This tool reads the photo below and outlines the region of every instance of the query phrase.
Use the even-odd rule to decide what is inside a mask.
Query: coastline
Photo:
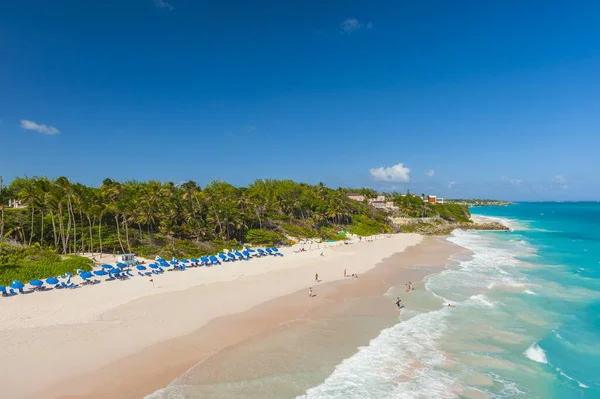
[[[358,346],[366,344],[382,330],[398,322],[398,314],[392,299],[382,295],[391,285],[402,285],[407,281],[414,281],[416,289],[423,289],[422,280],[429,274],[441,271],[451,256],[465,250],[441,238],[428,237],[418,244],[384,259],[357,279],[350,278],[324,283],[313,287],[316,297],[308,301],[305,289],[260,304],[245,312],[217,318],[190,334],[159,343],[130,356],[120,359],[92,372],[65,380],[46,391],[59,398],[119,398],[162,397],[161,392],[151,395],[193,368],[195,378],[201,378],[203,385],[219,384],[256,378],[280,368],[282,364],[270,364],[280,345],[303,353],[315,359],[324,354],[311,345],[323,338],[323,330],[301,332],[316,324],[326,323],[326,337],[335,338],[334,353],[326,354],[329,369],[346,357],[352,355]],[[378,323],[370,323],[355,336],[346,332],[353,315],[366,313],[380,316]],[[295,367],[303,368],[301,362],[292,366],[295,359],[285,356],[285,370]],[[235,393],[253,398],[251,392]],[[323,369],[323,364],[314,364],[311,368]],[[339,345],[339,336],[344,336],[344,345]],[[293,393],[285,391],[290,395],[303,394],[299,391]],[[266,393],[255,392],[257,398]],[[410,299],[405,298],[403,303],[410,303]],[[208,391],[203,396],[212,397]]]
[[[317,271],[325,283],[343,279],[343,269],[362,275],[388,256],[420,242],[424,237],[414,234],[400,234],[388,238],[322,249],[324,256],[319,256],[321,250],[295,254],[290,251],[282,258],[271,257],[249,262],[238,262],[217,267],[192,269],[183,273],[171,272],[154,278],[156,289],[144,278],[110,282],[75,290],[38,293],[6,299],[0,317],[0,355],[11,360],[0,367],[0,380],[5,394],[11,397],[56,397],[63,394],[86,394],[93,382],[82,379],[70,384],[63,383],[75,376],[88,374],[168,340],[189,334],[204,326],[210,321],[223,316],[243,313],[262,303],[299,291],[306,291],[313,283],[313,276]],[[115,385],[122,377],[116,376],[110,383]]]

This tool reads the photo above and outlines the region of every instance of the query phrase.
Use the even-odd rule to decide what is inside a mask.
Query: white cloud
[[[49,126],[44,124],[38,124],[35,122],[28,120],[20,120],[20,127],[26,130],[33,130],[43,134],[50,135],[55,135],[61,133],[58,129],[53,126]]]
[[[341,27],[342,31],[340,32],[343,34],[349,34],[363,28],[364,25],[358,19],[354,18],[347,18],[342,22]],[[372,29],[373,28],[373,24],[369,21],[366,25],[367,30],[368,29]]]
[[[370,174],[374,180],[390,182],[400,182],[405,183],[410,181],[410,168],[404,167],[402,163],[400,163],[390,167],[385,167],[373,168],[369,170]]]
[[[451,189],[456,185],[456,182],[455,181],[451,181],[448,185],[448,188]]]
[[[425,172],[426,177],[427,176],[430,177],[434,176],[435,172],[433,169],[431,169]]]
[[[163,0],[154,0],[154,3],[157,8],[166,9],[170,11],[174,10],[174,7],[169,3]]]
[[[516,186],[521,185],[522,181],[523,180],[517,179],[512,179],[505,177],[507,176],[502,176],[501,181],[502,181],[511,185]]]

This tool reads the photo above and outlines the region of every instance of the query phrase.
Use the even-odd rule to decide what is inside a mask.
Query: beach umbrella
[[[270,248],[272,249],[272,251],[277,253],[280,251],[275,247]]]
[[[37,287],[41,287],[44,283],[43,281],[39,280],[32,280],[28,283],[32,286]]]
[[[186,259],[184,259],[179,261],[182,263],[190,263],[190,261]]]
[[[235,255],[233,253],[229,252],[228,251],[227,255],[229,258],[235,260]]]
[[[264,250],[259,248],[258,250],[257,248],[257,252],[261,255],[264,255],[265,253],[265,251]]]
[[[153,269],[158,269],[159,267],[160,266],[154,263],[152,264],[150,264],[149,267]]]
[[[109,274],[104,270],[99,270],[92,272],[97,276],[105,276]]]
[[[111,265],[107,264],[103,264],[100,266],[104,269],[111,269],[114,267]]]
[[[120,268],[126,268],[127,266],[127,264],[123,263],[117,263],[116,266]]]
[[[265,250],[268,254],[272,254],[272,250],[270,248],[266,248]]]
[[[6,293],[6,287],[4,286],[0,286],[0,293]]]
[[[241,253],[247,258],[251,257],[250,256],[250,252],[249,254],[248,250],[245,250]]]
[[[114,268],[108,271],[110,274],[114,274],[116,275],[121,273],[121,270],[118,268]]]
[[[20,289],[24,288],[24,284],[18,281],[19,280],[14,280],[13,283],[8,287],[15,289]]]
[[[218,253],[217,256],[223,260],[227,260],[227,256],[222,253]]]
[[[209,256],[210,261],[213,263],[218,263],[218,260],[216,256],[214,255],[210,255],[212,256]]]
[[[198,263],[199,261],[199,260],[195,258],[191,258],[190,261],[194,263]]]
[[[179,263],[176,261],[170,261],[169,263],[172,265],[176,265]]]
[[[93,277],[93,274],[90,272],[84,272],[80,274],[80,276],[83,280],[87,280]]]
[[[201,260],[203,263],[208,263],[209,261],[208,257],[204,256],[203,257],[202,255]]]
[[[46,279],[46,283],[52,285],[58,284],[59,282],[60,281],[56,278],[53,277]]]
[[[235,254],[235,256],[239,257],[241,260],[243,257],[243,255],[238,251],[236,251]]]
[[[144,270],[148,269],[144,266],[139,265],[135,267],[137,268],[135,269],[140,270]]]

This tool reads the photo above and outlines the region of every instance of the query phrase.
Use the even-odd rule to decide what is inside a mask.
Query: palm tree
[[[35,205],[38,198],[38,193],[37,188],[34,182],[30,179],[26,179],[22,188],[20,192],[18,193],[20,201],[27,205],[27,206],[31,211],[31,221],[30,234],[28,246],[31,246],[34,234],[34,227]]]

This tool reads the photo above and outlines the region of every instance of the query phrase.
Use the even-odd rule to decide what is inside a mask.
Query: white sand
[[[413,234],[402,234],[367,242],[323,248],[295,254],[291,249],[283,249],[284,257],[270,257],[224,264],[220,266],[192,268],[182,272],[172,271],[153,277],[155,289],[149,278],[137,276],[125,281],[109,281],[72,290],[56,290],[0,299],[0,357],[4,360],[0,366],[0,385],[3,397],[18,398],[36,393],[35,398],[44,397],[43,388],[74,376],[96,370],[105,365],[157,343],[193,332],[215,318],[244,311],[269,300],[293,293],[311,286],[318,295],[318,284],[314,282],[314,274],[318,273],[323,283],[343,279],[343,271],[361,274],[374,267],[381,260],[420,242],[423,237]],[[98,260],[109,262],[105,256]]]

